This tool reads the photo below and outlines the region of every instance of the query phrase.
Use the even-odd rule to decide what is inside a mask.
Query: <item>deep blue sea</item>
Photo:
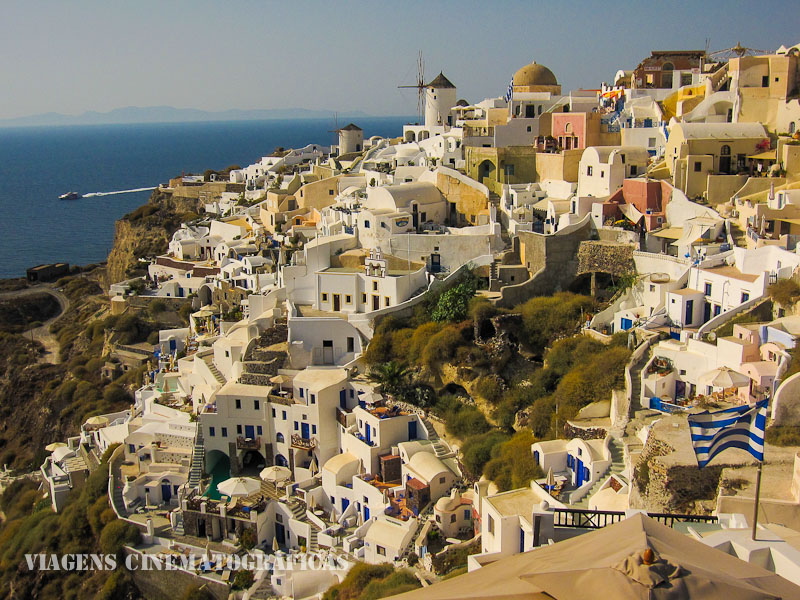
[[[311,143],[336,144],[333,119],[305,119],[293,121],[287,120],[154,124],[9,128],[0,130],[0,266],[0,278],[23,276],[26,268],[42,263],[62,261],[80,265],[105,260],[113,241],[115,220],[147,201],[151,191],[85,198],[69,201],[58,200],[59,195],[73,190],[83,194],[153,187],[183,173],[201,173],[207,169],[221,169],[234,164],[245,166],[268,154],[277,146],[298,147]],[[357,118],[357,124],[364,129],[364,135],[399,136],[408,117]]]

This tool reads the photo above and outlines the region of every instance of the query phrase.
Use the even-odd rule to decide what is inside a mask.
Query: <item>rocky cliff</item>
[[[108,257],[105,285],[109,285],[126,279],[137,274],[139,259],[157,255],[166,251],[172,234],[183,222],[197,217],[202,203],[196,192],[197,188],[183,188],[179,187],[172,191],[156,189],[151,196],[148,203],[126,215],[116,222],[114,243]]]

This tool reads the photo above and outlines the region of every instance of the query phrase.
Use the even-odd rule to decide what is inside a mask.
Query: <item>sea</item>
[[[269,154],[277,147],[291,148],[313,143],[328,145],[336,143],[335,123],[332,119],[278,120],[7,128],[0,131],[0,279],[23,276],[27,268],[43,263],[60,262],[82,265],[105,261],[113,242],[115,221],[147,201],[153,188],[183,173],[201,174],[207,169],[221,170],[231,165],[246,166]],[[360,117],[355,121],[364,131],[364,136],[399,136],[410,117]],[[85,196],[75,200],[59,200],[60,195],[73,190]]]

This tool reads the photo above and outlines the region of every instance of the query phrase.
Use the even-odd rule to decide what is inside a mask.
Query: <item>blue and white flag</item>
[[[507,91],[505,95],[505,98],[506,102],[510,102],[512,98],[513,93],[513,89],[514,77],[512,74],[512,77],[508,86]]]
[[[756,403],[713,412],[705,412],[688,415],[692,442],[699,468],[703,467],[718,454],[728,448],[738,448],[748,451],[759,461],[763,461],[764,439],[766,424],[768,399]]]

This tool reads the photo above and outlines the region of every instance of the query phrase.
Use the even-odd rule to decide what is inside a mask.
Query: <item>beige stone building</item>
[[[760,123],[673,123],[670,127],[665,156],[666,164],[675,187],[681,190],[690,198],[702,197],[708,189],[708,176],[715,174],[734,174],[746,171],[749,167],[748,157],[759,151],[758,145],[768,140],[766,131]]]

